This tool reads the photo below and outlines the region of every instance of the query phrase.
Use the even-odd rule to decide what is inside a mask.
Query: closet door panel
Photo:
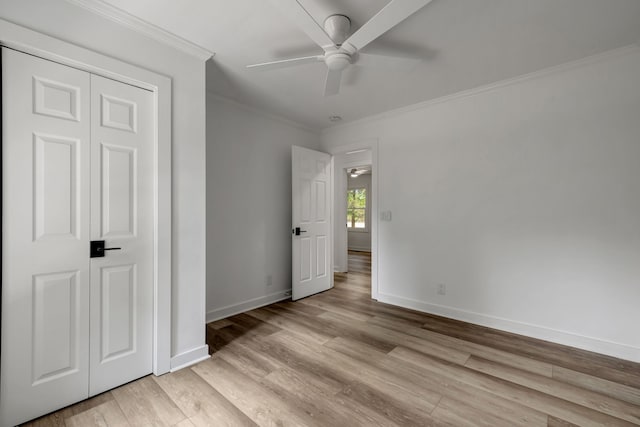
[[[85,398],[88,394],[89,356],[89,273],[88,243],[89,239],[90,119],[90,74],[2,47],[2,171],[3,175],[2,292],[2,322],[0,371],[0,425],[14,425]]]
[[[108,248],[119,248],[105,252],[105,256],[91,259],[91,312],[90,395],[97,394],[152,372],[153,295],[153,146],[153,94],[149,91],[98,76],[92,74],[91,142],[92,150],[91,186],[91,240],[104,240]]]

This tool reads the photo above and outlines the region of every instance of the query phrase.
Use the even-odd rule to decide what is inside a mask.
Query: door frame
[[[371,165],[372,169],[371,176],[370,203],[371,247],[371,298],[377,301],[379,291],[378,268],[378,224],[379,220],[378,209],[378,147],[379,143],[377,138],[372,138],[361,141],[335,146],[326,151],[332,156],[332,167],[331,186],[333,206],[332,212],[333,216],[332,220],[334,225],[331,230],[331,239],[334,245],[333,258],[334,272],[337,266],[336,263],[336,255],[338,252],[335,248],[336,237],[335,232],[336,226],[345,222],[338,218],[346,218],[346,207],[345,203],[338,203],[338,187],[342,181],[346,182],[346,176],[342,173],[347,164],[344,160],[348,154],[361,151],[371,150]],[[344,212],[337,212],[344,206]]]
[[[170,78],[78,46],[51,37],[1,19],[0,20],[0,45],[62,64],[148,90],[154,93],[154,160],[153,176],[154,186],[154,214],[153,307],[153,374],[160,375],[170,371],[171,351],[171,271],[172,260],[171,239],[172,234],[171,149],[171,104],[172,82]]]

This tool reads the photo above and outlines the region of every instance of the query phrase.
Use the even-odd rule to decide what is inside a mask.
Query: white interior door
[[[13,50],[2,48],[2,306],[0,374],[0,426],[12,426],[86,398],[91,394],[110,388],[151,372],[153,217],[150,200],[152,171],[151,93]],[[122,246],[122,251],[108,252],[105,258],[89,259],[89,241],[95,235]],[[123,134],[132,133],[136,137],[113,137],[101,129],[110,126]],[[111,85],[122,86],[124,92],[113,90]],[[128,122],[134,131],[125,129]]]
[[[0,426],[13,425],[87,397],[89,341],[89,277],[88,244],[89,238],[90,74],[2,47],[2,132],[3,204],[1,381],[0,398]]]
[[[329,289],[332,285],[331,274],[332,270],[331,257],[331,214],[332,210],[330,189],[331,167],[331,158],[329,154],[300,147],[292,146],[292,299],[296,300]]]
[[[153,180],[153,94],[145,90],[91,74],[91,241],[104,240],[107,248],[120,248],[104,251],[104,257],[91,258],[90,273],[91,277],[90,376],[90,395],[94,395],[150,373],[152,369],[153,271]]]

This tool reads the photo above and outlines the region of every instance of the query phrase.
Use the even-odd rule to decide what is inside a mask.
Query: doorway
[[[368,140],[360,143],[338,147],[329,151],[333,155],[334,173],[333,191],[334,197],[334,262],[334,270],[337,284],[341,279],[341,274],[350,272],[352,268],[358,269],[364,262],[368,270],[367,280],[370,285],[368,292],[370,298],[376,300],[378,293],[377,255],[378,227],[377,173],[377,153],[378,145],[377,140]],[[351,178],[351,190],[360,190],[360,194],[354,192],[353,197],[364,197],[366,203],[363,211],[362,204],[353,204],[349,210],[349,198],[350,182]],[[351,243],[348,241],[351,233]],[[362,261],[363,256],[368,259]],[[347,222],[352,223],[350,228]]]

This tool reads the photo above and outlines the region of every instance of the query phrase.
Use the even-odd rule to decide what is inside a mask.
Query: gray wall
[[[631,47],[599,57],[370,119],[330,129],[323,134],[323,147],[330,150],[354,140],[379,139],[379,210],[392,210],[392,222],[379,222],[379,296],[381,300],[639,361],[640,287],[640,89],[640,47]],[[438,284],[446,284],[446,295],[437,294]]]
[[[287,122],[213,95],[207,97],[207,239],[208,243],[207,264],[207,319],[212,320],[282,299],[291,288],[291,146],[296,145],[318,150],[320,136]]]

